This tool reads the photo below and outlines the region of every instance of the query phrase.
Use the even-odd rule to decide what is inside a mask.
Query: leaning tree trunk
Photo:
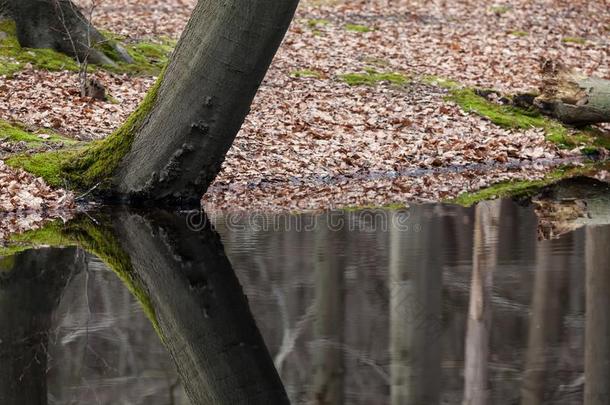
[[[135,130],[133,142],[112,176],[112,189],[127,200],[143,200],[179,204],[197,203],[217,174],[226,154],[249,111],[250,105],[293,16],[298,0],[230,0],[224,1],[200,0],[174,53],[146,117],[137,119],[131,129]]]
[[[21,47],[31,48],[50,48],[75,57],[80,63],[85,61],[98,64],[114,64],[114,60],[105,54],[103,49],[111,50],[114,59],[128,62],[132,61],[129,55],[116,43],[107,41],[104,37],[88,20],[78,7],[70,0],[0,0],[0,11],[16,21],[17,35]]]
[[[534,102],[542,111],[551,115],[566,124],[585,125],[606,122],[610,122],[610,81],[598,78],[582,76],[566,69],[562,64],[547,62],[543,68],[543,85],[541,89],[541,95],[536,98]]]

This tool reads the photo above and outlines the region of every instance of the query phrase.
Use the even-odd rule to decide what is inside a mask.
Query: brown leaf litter
[[[203,199],[208,210],[258,209],[294,210],[440,200],[508,179],[539,179],[557,162],[576,155],[579,151],[563,151],[545,140],[541,129],[506,130],[461,109],[445,99],[446,89],[424,83],[430,75],[453,79],[465,85],[497,89],[504,92],[524,91],[540,86],[539,61],[553,58],[588,75],[610,78],[608,36],[610,13],[604,2],[577,1],[519,0],[510,2],[422,0],[303,1],[288,34],[223,165],[222,171]],[[118,102],[88,100],[79,96],[77,72],[44,72],[29,67],[10,78],[0,78],[0,119],[20,121],[33,128],[49,127],[79,139],[103,138],[119,126],[142,98],[155,78],[99,73],[95,76]],[[126,36],[128,40],[165,37],[178,38],[196,1],[192,0],[102,0],[93,18],[97,26]],[[371,86],[350,86],[341,79],[343,74],[374,72],[399,74],[410,81],[400,86],[384,81]],[[34,191],[20,206],[44,206],[37,198],[48,195],[56,203],[69,194],[61,190],[57,196]],[[3,167],[8,177],[41,188],[40,182]]]

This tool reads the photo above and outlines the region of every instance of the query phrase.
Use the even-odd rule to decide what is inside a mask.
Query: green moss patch
[[[592,129],[586,129],[578,131],[571,130],[559,122],[541,115],[536,111],[531,111],[516,107],[494,103],[476,94],[473,89],[461,88],[452,88],[447,99],[454,101],[466,112],[473,112],[486,118],[498,125],[507,128],[521,129],[538,128],[544,128],[547,140],[554,143],[563,148],[586,147],[605,147],[610,146],[610,141]]]
[[[47,143],[77,144],[77,141],[62,136],[51,130],[45,129],[34,132],[30,132],[22,125],[15,123],[10,123],[0,119],[0,140],[7,142],[24,142],[30,146],[36,147]]]
[[[142,74],[158,75],[166,64],[168,63],[169,57],[175,46],[175,42],[165,41],[163,43],[143,42],[139,42],[124,45],[127,51],[133,59],[135,63],[129,64],[122,62],[118,62],[116,66],[106,66],[105,69],[119,73]]]
[[[38,49],[22,48],[17,40],[15,22],[8,20],[0,21],[0,32],[4,34],[0,40],[0,75],[9,76],[19,71],[29,64],[37,68],[52,71],[79,71],[79,64],[71,57],[51,49]],[[130,64],[119,62],[114,65],[90,66],[90,70],[102,69],[118,73],[145,74],[157,75],[166,64],[176,42],[163,38],[159,43],[151,42],[138,42],[122,45],[135,61]],[[104,33],[109,40],[98,47],[113,60],[117,61],[119,57],[112,45],[118,42],[118,37],[108,33]]]
[[[365,33],[373,31],[374,29],[370,27],[364,25],[352,24],[345,24],[344,27],[345,30],[355,32],[361,33]]]
[[[290,73],[290,76],[296,78],[314,78],[318,79],[322,77],[321,73],[315,70],[305,69],[301,69],[303,70],[297,70]]]
[[[404,85],[408,83],[407,77],[400,73],[396,72],[378,72],[373,69],[367,69],[365,73],[350,73],[339,75],[339,79],[351,86],[358,86],[362,85],[373,86],[383,82],[387,82],[396,85]]]
[[[162,72],[156,83],[149,91],[140,105],[121,127],[105,139],[88,143],[78,144],[61,150],[38,153],[26,153],[13,156],[6,160],[7,164],[13,167],[20,168],[44,179],[48,184],[58,187],[66,187],[85,190],[95,185],[109,180],[123,158],[130,150],[137,130],[139,129],[153,107],[157,97],[157,92],[163,77]]]
[[[330,21],[326,19],[310,19],[306,21],[309,28],[316,29],[325,26],[330,25]]]
[[[490,8],[490,10],[494,13],[498,15],[501,15],[509,12],[510,10],[511,12],[511,7],[506,5],[498,5]]]
[[[22,48],[17,40],[15,23],[9,20],[0,21],[0,32],[4,33],[3,37],[0,41],[0,75],[5,75],[9,76],[24,68],[26,64],[30,64],[39,68],[52,71],[67,70],[78,70],[78,64],[70,57],[66,55],[50,49],[36,49]]]
[[[508,34],[515,36],[520,37],[525,37],[529,35],[529,33],[525,31],[515,30],[516,31],[512,31]]]
[[[20,154],[9,158],[5,161],[9,166],[22,169],[38,177],[42,177],[49,185],[56,187],[66,187],[65,177],[63,171],[63,166],[76,156],[77,150],[68,149],[64,150],[29,154]]]
[[[587,43],[586,39],[579,37],[564,37],[560,40],[564,43],[571,43],[578,44],[582,45]]]
[[[123,158],[130,150],[137,130],[139,129],[155,104],[158,90],[163,78],[162,72],[155,85],[151,88],[142,102],[121,127],[105,139],[93,142],[86,148],[61,164],[61,170],[75,187],[84,189],[89,188],[100,182],[108,181]]]
[[[536,194],[543,188],[564,179],[587,175],[591,175],[601,169],[596,165],[590,164],[583,167],[559,167],[549,172],[543,179],[535,180],[512,181],[502,182],[498,183],[477,191],[464,193],[453,199],[447,200],[446,202],[460,205],[468,207],[481,201],[497,199],[498,198],[525,198],[530,197]]]

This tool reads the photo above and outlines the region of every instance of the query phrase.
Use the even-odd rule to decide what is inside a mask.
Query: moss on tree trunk
[[[65,181],[68,187],[86,190],[94,187],[113,199],[128,203],[166,205],[197,206],[202,196],[218,173],[225,156],[249,111],[250,105],[287,30],[299,0],[233,0],[225,2],[199,1],[164,73],[140,107],[119,130],[106,139],[88,146],[85,150],[57,152],[9,159],[8,163],[53,179],[56,185]]]

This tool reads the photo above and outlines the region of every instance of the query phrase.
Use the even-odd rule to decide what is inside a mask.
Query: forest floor
[[[373,206],[444,200],[500,182],[542,179],[560,165],[579,165],[585,143],[556,141],[547,125],[531,125],[529,120],[500,126],[470,110],[468,97],[460,89],[491,88],[508,93],[535,90],[540,84],[539,67],[544,60],[557,60],[586,74],[610,79],[610,13],[604,3],[579,0],[523,0],[491,2],[487,0],[303,1],[288,33],[216,180],[202,199],[207,210],[298,210],[353,206]],[[29,130],[49,129],[76,139],[88,140],[106,137],[124,121],[154,81],[154,76],[121,74],[99,71],[95,74],[112,96],[113,102],[96,101],[79,96],[77,71],[46,71],[28,63],[12,75],[0,77],[0,120],[23,123]],[[102,0],[94,15],[95,26],[122,35],[126,43],[144,40],[167,43],[178,38],[196,1],[188,0]],[[577,130],[562,129],[569,138]]]

